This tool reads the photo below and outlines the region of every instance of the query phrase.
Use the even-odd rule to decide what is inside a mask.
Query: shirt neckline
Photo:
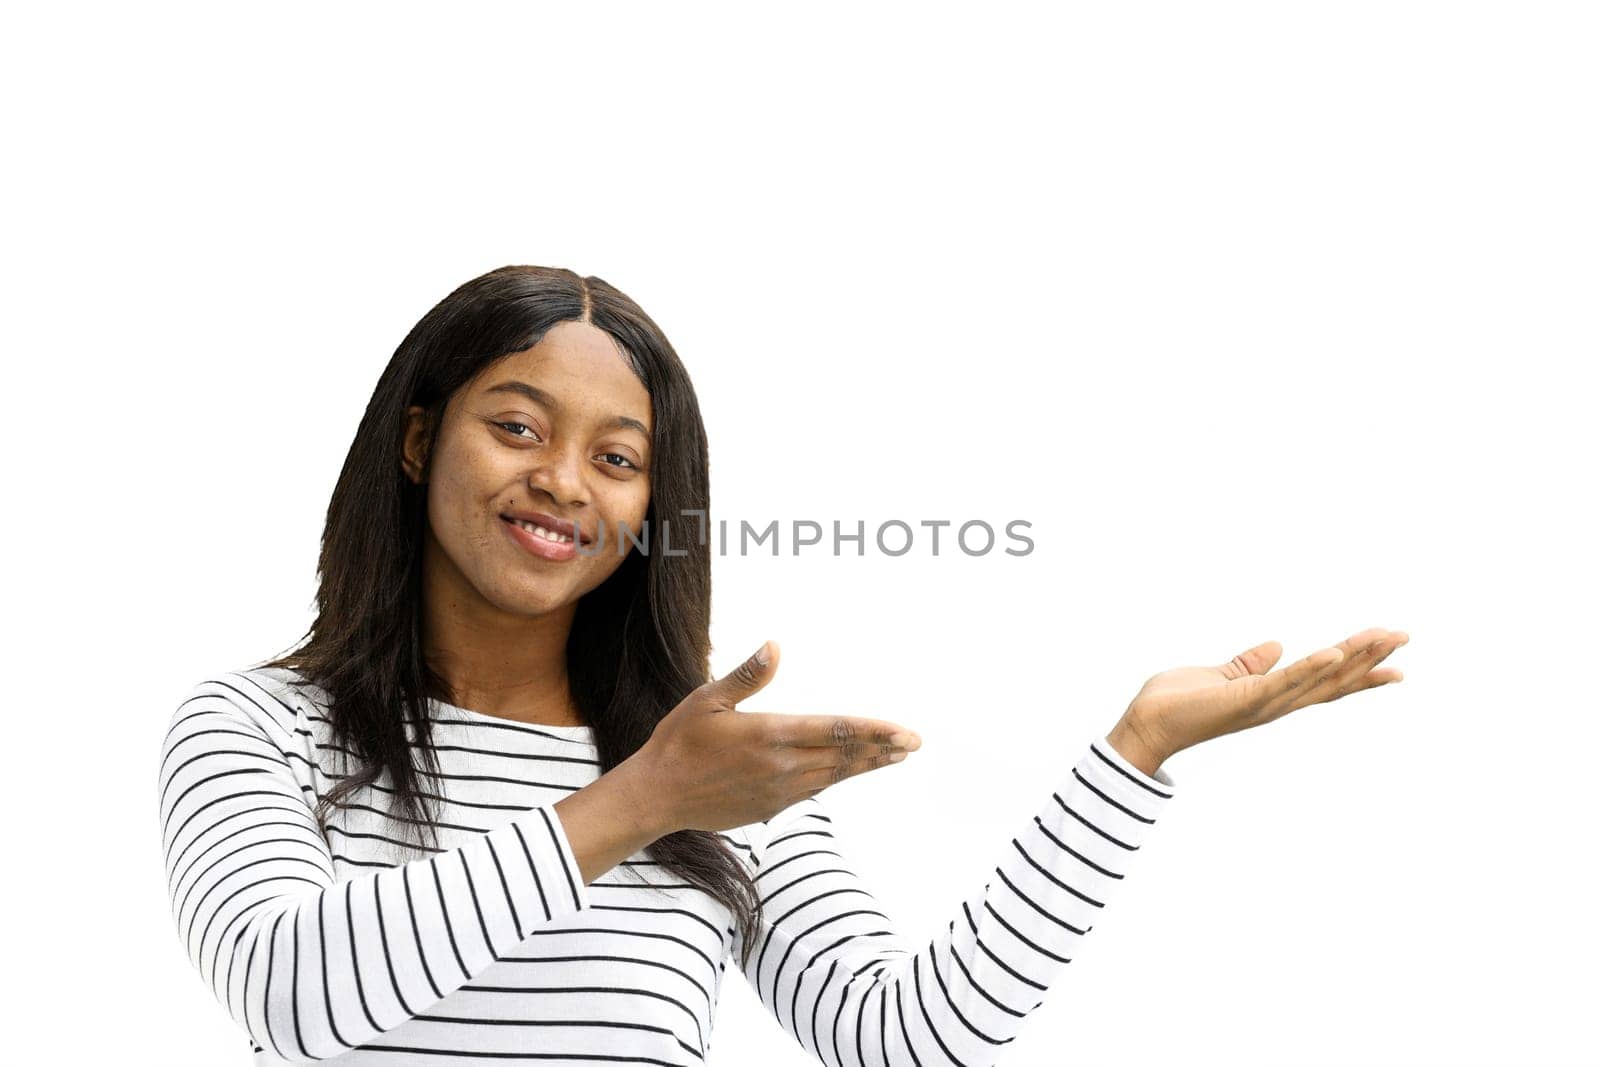
[[[594,736],[593,728],[588,725],[556,725],[525,722],[480,712],[434,698],[429,698],[429,704],[436,711],[443,711],[465,721],[492,725],[522,732],[544,734],[566,740],[592,744]]]

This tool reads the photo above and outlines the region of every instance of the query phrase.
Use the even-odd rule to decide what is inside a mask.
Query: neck
[[[446,681],[450,695],[447,702],[479,713],[531,724],[573,726],[585,724],[570,693],[565,651],[576,609],[576,601],[540,615],[512,615],[482,599],[476,591],[445,579],[440,568],[425,565],[423,585],[424,608],[423,653],[428,664]]]

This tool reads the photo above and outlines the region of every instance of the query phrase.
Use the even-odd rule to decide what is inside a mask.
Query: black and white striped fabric
[[[599,776],[590,728],[529,726],[437,702],[429,704],[442,775],[425,786],[441,801],[438,845],[424,848],[390,814],[386,774],[319,829],[311,814],[317,799],[356,763],[332,742],[321,693],[284,668],[257,668],[219,674],[196,685],[174,712],[162,746],[159,779],[161,831],[173,920],[198,974],[249,1036],[258,1066],[316,1060],[385,1065],[514,1062],[560,1067],[607,1063],[703,1065],[724,973],[742,947],[729,909],[638,853],[585,886],[554,804]],[[764,899],[765,921],[744,975],[783,1030],[830,1067],[984,1065],[1003,1062],[1008,1046],[1093,926],[1175,788],[1166,772],[1145,776],[1100,737],[1006,845],[985,883],[954,907],[949,923],[927,942],[911,944],[896,929],[841,851],[822,797],[806,798],[769,820],[722,833],[751,868]]]

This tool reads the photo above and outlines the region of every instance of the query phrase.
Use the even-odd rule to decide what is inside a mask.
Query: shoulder
[[[297,674],[285,668],[249,667],[208,673],[191,684],[170,714],[163,743],[167,748],[182,739],[202,732],[225,731],[256,733],[282,749],[294,745],[296,736],[309,731],[310,717],[316,713],[314,700]]]

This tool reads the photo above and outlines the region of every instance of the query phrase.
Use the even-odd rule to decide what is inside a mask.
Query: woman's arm
[[[336,882],[329,844],[315,823],[307,793],[287,762],[293,736],[242,683],[210,680],[198,684],[176,710],[164,741],[159,779],[162,838],[173,918],[193,964],[231,1014],[259,1045],[294,1063],[335,1056],[407,1021],[462,985],[535,930],[588,906],[586,883],[647,843],[629,791],[609,774],[557,803],[530,809],[468,844],[411,862]]]
[[[997,1062],[1061,970],[1072,958],[1129,871],[1135,855],[1175,790],[1167,773],[1145,774],[1105,739],[1096,739],[1035,815],[1017,829],[985,885],[962,901],[945,928],[912,953],[840,850],[827,809],[816,796],[803,800],[776,816],[764,843],[753,855],[766,916],[744,974],[776,1020],[805,1048],[829,1066],[905,1064],[986,1067]],[[733,959],[743,949],[736,934]]]
[[[790,806],[773,819],[765,843],[752,854],[767,913],[744,974],[783,1027],[822,1062],[839,1067],[912,1063],[927,1067],[987,1067],[997,1061],[1029,1013],[1040,1006],[1049,983],[1072,958],[1128,871],[1133,857],[1176,789],[1160,764],[1180,750],[1227,733],[1259,726],[1303,707],[1402,680],[1398,669],[1373,669],[1410,638],[1403,632],[1371,628],[1277,671],[1270,671],[1283,651],[1275,640],[1253,647],[1221,665],[1177,668],[1149,678],[1108,737],[1095,741],[1040,812],[1012,838],[988,884],[965,900],[945,931],[912,954],[839,850],[825,806],[814,796]],[[735,932],[734,959],[743,947]]]

